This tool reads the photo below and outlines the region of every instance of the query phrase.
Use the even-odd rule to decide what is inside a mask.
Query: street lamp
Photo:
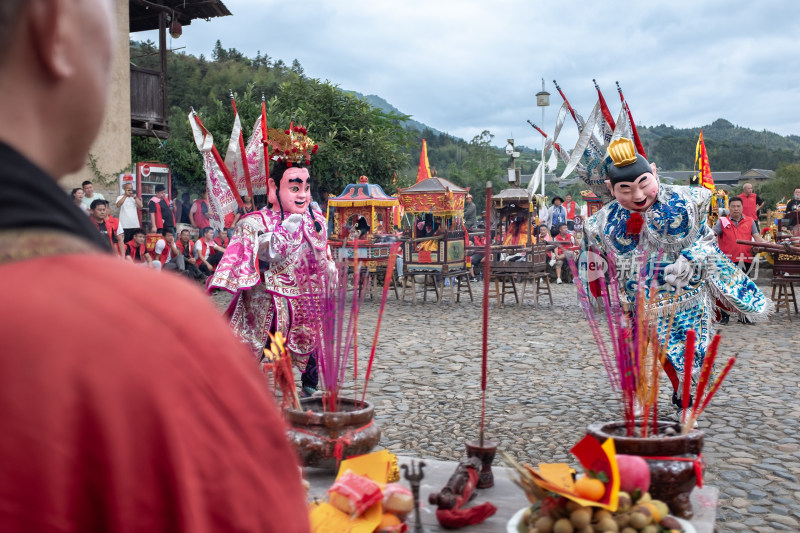
[[[549,99],[550,93],[546,92],[544,79],[542,77],[542,90],[536,94],[537,106],[542,107],[542,128],[545,128],[545,108],[550,105]],[[543,173],[541,185],[541,195],[545,196],[545,181],[546,167],[543,166]],[[545,138],[543,135],[542,140],[542,150],[541,155],[542,165],[544,165],[545,157],[544,151],[545,143]]]
[[[508,170],[508,179],[509,183],[514,183],[516,187],[520,187],[520,169],[516,168],[515,162],[520,156],[520,152],[515,151],[514,139],[512,138],[507,139],[507,145],[505,149],[506,154],[509,156],[511,166]]]

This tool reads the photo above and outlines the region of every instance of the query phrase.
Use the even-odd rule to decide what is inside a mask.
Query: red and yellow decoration
[[[315,154],[319,148],[307,134],[306,128],[302,126],[294,126],[293,124],[286,130],[280,130],[273,128],[268,128],[267,143],[271,151],[271,159],[275,161],[281,160],[287,163],[288,166],[301,163],[310,164],[311,155]]]
[[[419,182],[410,187],[398,191],[400,203],[406,213],[413,214],[425,214],[430,213],[436,216],[463,216],[465,200],[468,190],[457,186],[444,178],[433,177]]]
[[[417,177],[416,184],[420,182],[431,177],[430,167],[427,152],[427,147],[426,140],[423,138]]]
[[[696,147],[696,153],[695,166],[698,172],[699,184],[710,190],[715,190],[715,186],[710,169],[710,167],[707,153],[703,138],[703,133],[701,129]]]

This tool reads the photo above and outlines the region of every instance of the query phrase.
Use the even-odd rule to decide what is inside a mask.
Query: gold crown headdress
[[[608,147],[608,153],[612,160],[615,167],[619,168],[634,164],[637,160],[637,154],[633,140],[626,138],[620,138],[610,143]]]
[[[272,128],[268,128],[267,142],[271,150],[270,158],[275,161],[282,161],[289,165],[304,163],[309,166],[311,156],[317,152],[318,147],[308,135],[305,127],[292,125],[289,129],[283,130]]]

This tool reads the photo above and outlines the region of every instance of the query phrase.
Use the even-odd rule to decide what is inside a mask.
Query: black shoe
[[[743,324],[752,325],[753,323],[751,320],[745,317],[746,318],[740,318],[738,321],[738,322]]]
[[[729,321],[729,315],[723,315],[719,322],[719,324],[724,325],[728,325]]]

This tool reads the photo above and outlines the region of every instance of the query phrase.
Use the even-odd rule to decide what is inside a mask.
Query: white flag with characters
[[[238,112],[235,115],[233,127],[226,155],[224,161],[227,168],[240,195],[247,195],[246,179],[241,151],[242,143],[239,142],[242,135],[242,130],[240,118]]]
[[[262,127],[260,118],[257,118],[252,134],[247,144],[245,152],[248,166],[250,170],[251,183],[254,195],[263,195],[267,194],[267,177],[264,162],[264,152],[262,136]]]
[[[218,231],[223,230],[226,226],[226,222],[232,222],[238,206],[234,195],[226,182],[224,175],[213,153],[213,136],[198,124],[194,111],[188,117],[192,130],[194,139],[203,160],[203,164],[206,175],[206,185],[208,193],[209,219],[211,227]]]

